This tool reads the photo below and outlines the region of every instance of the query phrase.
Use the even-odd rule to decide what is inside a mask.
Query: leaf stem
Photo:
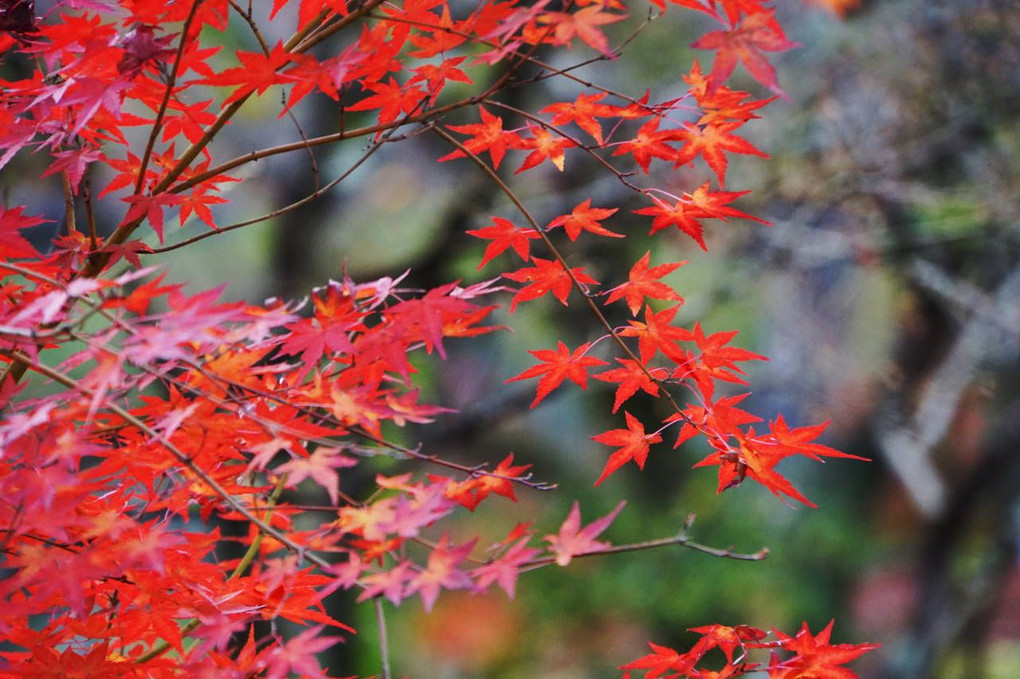
[[[391,679],[392,675],[390,665],[389,648],[386,619],[382,600],[378,597],[373,598],[373,604],[375,608],[379,639],[379,644],[381,668],[381,679]]]
[[[189,29],[199,7],[204,0],[194,0],[188,15],[182,27],[176,55],[163,97],[149,134],[139,168],[134,189],[134,195],[140,194],[144,186],[145,176],[151,157],[169,102],[172,97],[187,41]]]

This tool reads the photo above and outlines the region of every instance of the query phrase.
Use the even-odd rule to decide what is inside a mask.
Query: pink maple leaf
[[[626,504],[626,500],[621,500],[614,510],[605,516],[592,522],[583,528],[580,528],[580,512],[579,503],[575,501],[567,518],[561,526],[559,534],[546,536],[544,539],[550,543],[550,549],[555,555],[555,560],[558,565],[564,567],[568,565],[574,556],[606,550],[610,545],[608,543],[595,540],[613,521]]]

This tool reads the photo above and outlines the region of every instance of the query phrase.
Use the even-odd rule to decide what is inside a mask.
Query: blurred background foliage
[[[647,239],[648,219],[620,211],[609,226],[634,236],[624,241],[579,240],[566,255],[609,286],[625,280],[628,267],[650,247],[654,263],[689,259],[669,280],[687,298],[678,323],[701,322],[708,332],[739,329],[738,345],[771,357],[753,367],[748,409],[769,420],[781,411],[796,426],[832,419],[827,442],[874,462],[785,463],[784,471],[821,509],[790,507],[750,482],[717,497],[713,471],[689,469],[706,451],[698,441],[673,452],[670,439],[652,450],[646,469],[624,468],[597,490],[591,487],[609,452],[589,436],[616,426],[610,384],[562,388],[530,412],[533,384],[502,383],[534,362],[525,350],[592,341],[600,332],[582,306],[540,301],[494,317],[514,330],[450,344],[446,363],[415,359],[427,400],[459,410],[431,425],[390,434],[459,461],[497,461],[510,452],[560,489],[542,494],[521,488],[517,506],[497,498],[470,517],[470,528],[498,541],[520,519],[553,533],[577,497],[586,522],[608,512],[621,496],[629,505],[606,535],[617,544],[673,535],[694,512],[693,538],[750,553],[766,545],[772,554],[761,563],[728,561],[677,548],[577,560],[567,569],[547,568],[522,576],[516,600],[445,592],[430,615],[414,599],[389,613],[397,674],[424,679],[468,677],[615,677],[615,667],[644,653],[646,639],[680,648],[692,642],[685,629],[714,622],[794,631],[805,619],[814,631],[836,617],[835,640],[884,644],[855,665],[864,678],[1020,677],[1020,129],[1020,8],[1014,0],[875,0],[860,3],[780,1],[779,13],[789,36],[805,46],[775,59],[789,101],[777,101],[742,132],[773,160],[739,157],[731,161],[727,190],[754,190],[736,205],[773,225],[734,220],[709,229],[707,254],[673,231]],[[485,245],[463,234],[496,216],[517,219],[510,204],[466,161],[434,162],[449,150],[437,137],[421,136],[383,147],[340,187],[305,209],[148,260],[194,291],[227,282],[227,298],[299,297],[345,271],[358,281],[410,271],[405,287],[422,287],[494,276],[474,270]],[[577,74],[636,95],[651,87],[658,101],[681,95],[692,60],[711,58],[686,46],[709,26],[688,12],[674,11],[649,25],[616,63],[597,62]],[[253,179],[229,199],[225,221],[259,215],[302,197],[361,157],[367,146],[357,143],[273,158],[245,170]],[[541,222],[581,203],[641,207],[622,185],[578,153],[568,154],[566,172],[536,170],[511,180]],[[334,662],[339,673],[376,673],[373,612],[337,594],[333,606],[360,630]],[[216,144],[221,159],[266,145],[260,118],[276,118],[281,102],[265,95]],[[501,101],[532,112],[575,91],[553,78],[536,87],[509,90]],[[323,98],[298,112],[303,133],[312,136],[336,129],[337,104]],[[9,193],[60,219],[60,197],[7,178]],[[710,177],[700,164],[662,180],[662,188],[689,192]],[[667,415],[660,405],[638,395],[626,407],[647,422]],[[767,96],[739,70],[733,86]],[[562,67],[585,54],[547,55]],[[205,228],[193,225],[173,236],[179,240]],[[628,28],[611,26],[618,41]]]

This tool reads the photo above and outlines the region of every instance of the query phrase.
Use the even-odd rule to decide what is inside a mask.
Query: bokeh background
[[[451,344],[447,362],[418,361],[425,398],[460,411],[430,426],[391,434],[458,461],[498,461],[510,451],[560,489],[544,493],[521,489],[517,506],[498,499],[479,509],[470,526],[498,539],[520,519],[553,533],[577,497],[587,521],[608,512],[621,496],[629,504],[607,535],[617,543],[674,535],[691,512],[698,515],[691,534],[705,544],[751,552],[767,545],[772,555],[762,563],[731,562],[676,548],[577,560],[567,569],[547,568],[522,576],[516,599],[444,593],[430,615],[414,599],[389,612],[396,673],[424,679],[471,677],[616,677],[617,666],[644,654],[646,640],[681,648],[693,642],[686,628],[718,622],[794,631],[806,620],[814,631],[836,618],[834,641],[884,644],[854,665],[862,677],[888,679],[1020,677],[1020,39],[1020,6],[1013,0],[874,0],[862,3],[780,0],[778,11],[789,36],[804,46],[774,58],[789,100],[775,102],[741,132],[773,159],[731,158],[727,190],[754,190],[736,205],[773,225],[734,220],[709,227],[707,255],[679,233],[647,238],[648,218],[620,213],[611,225],[635,237],[573,246],[567,256],[602,280],[624,280],[629,265],[651,247],[654,262],[690,260],[669,279],[687,299],[678,322],[741,332],[736,344],[772,358],[751,366],[749,411],[802,425],[831,419],[826,442],[874,461],[784,462],[784,472],[821,508],[790,507],[751,482],[717,497],[713,471],[690,469],[705,451],[700,444],[653,449],[644,473],[628,467],[592,490],[608,451],[589,436],[620,425],[611,412],[612,385],[560,389],[532,412],[533,383],[502,383],[534,362],[525,350],[593,340],[600,332],[584,309],[539,301],[495,318],[514,330]],[[448,149],[435,137],[424,136],[384,147],[337,189],[306,209],[148,260],[194,290],[224,283],[231,298],[299,297],[345,271],[357,280],[410,273],[409,288],[487,277],[475,270],[484,244],[463,234],[497,216],[514,218],[512,207],[468,162],[435,163]],[[689,12],[673,11],[649,25],[616,63],[594,63],[580,75],[636,95],[651,87],[659,101],[681,95],[692,59],[712,56],[686,47],[710,26]],[[366,145],[355,143],[261,161],[223,219],[251,217],[298,199],[360,158]],[[535,171],[516,177],[513,185],[540,218],[552,218],[590,196],[595,204],[641,207],[612,177],[568,151],[567,172]],[[344,673],[376,673],[372,611],[337,595],[336,614],[364,631],[340,650],[332,665]],[[281,103],[268,95],[255,102],[214,151],[223,159],[265,144],[258,120],[275,118]],[[502,100],[529,112],[574,91],[553,79],[538,87],[510,90]],[[50,210],[58,224],[62,200],[41,184],[21,185],[11,171],[3,180],[9,197]],[[336,129],[337,105],[324,98],[298,111],[302,131],[310,136]],[[701,164],[665,180],[674,192],[691,191],[709,177]],[[666,416],[661,405],[637,396],[627,408],[647,422]],[[733,86],[766,96],[739,68]],[[179,240],[205,228],[194,224],[171,237]],[[586,54],[552,54],[561,66]],[[250,38],[239,31],[228,38],[248,49]],[[608,27],[619,41],[631,28]]]

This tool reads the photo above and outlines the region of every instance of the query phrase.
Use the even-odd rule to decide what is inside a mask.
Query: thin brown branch
[[[64,194],[66,234],[71,235],[77,232],[76,222],[74,193],[70,181],[69,175],[67,170],[61,171],[62,185]]]
[[[767,558],[770,550],[765,546],[753,553],[734,552],[732,546],[723,549],[711,547],[691,540],[687,534],[694,521],[694,515],[690,515],[680,533],[676,536],[622,545],[611,546],[603,549],[590,551],[572,555],[572,558],[579,558],[639,551],[676,545],[718,558],[723,558],[742,561],[761,561]],[[533,570],[556,562],[556,557],[544,557],[526,562],[520,566],[521,571]]]
[[[153,189],[153,194],[165,191],[191,164],[250,97],[250,92],[224,108],[218,117],[188,149],[183,152],[178,161]],[[84,267],[74,274],[75,278],[97,276],[105,267],[110,258],[110,253],[96,251],[89,257]],[[312,22],[296,32],[283,46],[286,51],[302,52],[310,46],[298,48],[299,44],[326,18],[327,12],[323,11]],[[139,217],[129,222],[123,223],[106,239],[105,245],[123,244],[143,222],[145,217]],[[337,23],[334,33],[360,19],[384,0],[370,0],[361,7],[352,11]],[[10,380],[18,382],[24,375],[29,366],[16,361],[6,367],[0,377],[0,389]],[[174,68],[178,69],[187,33],[184,29]],[[161,119],[158,115],[150,135],[150,141],[153,145],[160,127],[159,123]],[[166,106],[173,89],[173,77],[167,89],[162,109],[165,113]],[[143,163],[135,193],[139,193],[144,182],[145,167]],[[193,17],[200,0],[196,0],[189,15]]]
[[[624,49],[643,32],[652,21],[658,17],[650,12],[642,22],[618,46],[609,49],[608,53],[602,53],[565,68],[557,68],[532,56],[546,36],[540,36],[528,53],[514,53],[523,60],[542,69],[547,72],[530,78],[521,82],[534,82],[558,76],[562,76],[587,88],[602,92],[636,105],[649,106],[630,96],[573,75],[569,72],[597,63],[617,58],[622,55]],[[395,16],[371,14],[374,18],[395,23],[401,23],[433,31],[442,32],[464,38],[474,44],[498,49],[500,44],[451,27]]]
[[[384,132],[414,123],[424,123],[454,110],[476,104],[489,94],[488,93],[464,99],[414,115],[403,117],[388,123],[381,123],[292,142],[250,152],[232,159],[177,184],[168,190],[172,193],[179,193],[216,176],[223,174],[237,167],[276,155]]]
[[[229,0],[229,4],[247,25],[255,38],[264,54],[269,55],[271,50],[268,44],[254,20],[252,13],[252,8],[249,4],[248,10],[243,8],[234,0]]]
[[[287,48],[299,53],[304,53],[327,38],[342,30],[358,19],[369,16],[375,8],[383,4],[384,0],[367,0],[364,4],[333,23],[329,23],[325,26],[321,25],[321,20],[313,22],[314,26],[299,40]],[[320,15],[323,19],[326,15]]]
[[[153,194],[164,192],[177,180],[239,110],[252,95],[251,91],[225,107],[217,118],[203,133],[199,139],[194,142],[182,153],[177,162],[163,177],[152,190]],[[122,244],[136,230],[144,220],[143,216],[132,221],[122,224],[106,239],[106,244]],[[109,253],[96,253],[82,270],[78,276],[91,277],[97,275],[103,268],[109,259]],[[305,36],[315,28],[315,20],[308,25],[295,33],[284,45],[284,51],[299,53],[304,50],[295,49]],[[342,26],[350,25],[383,1],[371,0],[366,5],[350,13],[340,22]],[[304,148],[303,142],[296,148]]]
[[[172,245],[154,249],[145,254],[154,254],[163,253],[182,248],[196,242],[231,231],[281,216],[312,202],[339,184],[346,179],[374,154],[388,141],[395,141],[399,139],[395,137],[391,139],[384,139],[374,142],[369,150],[365,153],[343,173],[323,187],[318,187],[310,194],[286,206],[282,207],[260,216],[217,228],[213,231],[206,232]],[[390,131],[395,132],[396,128]]]
[[[183,24],[175,58],[163,97],[148,137],[141,161],[133,193],[136,195],[140,194],[144,186],[145,176],[158,135],[162,127],[162,122],[165,116],[176,82],[187,41],[189,30],[199,7],[204,0],[194,0],[188,15]]]
[[[83,181],[82,193],[89,235],[90,247],[93,252],[99,248],[96,220],[93,208],[90,175],[89,168],[86,168]]]
[[[529,52],[519,54],[521,61],[513,66],[482,93],[469,97],[413,115],[408,115],[398,120],[340,132],[251,152],[233,159],[195,176],[170,188],[169,192],[178,193],[206,180],[242,165],[264,158],[279,154],[382,132],[409,124],[424,123],[455,110],[480,103],[505,87],[518,68],[524,63],[529,62],[541,43],[541,39]],[[370,11],[380,3],[372,1],[361,8],[371,17]],[[307,44],[303,43],[294,51],[305,51],[315,43]],[[337,22],[338,28],[346,25],[346,21]]]

